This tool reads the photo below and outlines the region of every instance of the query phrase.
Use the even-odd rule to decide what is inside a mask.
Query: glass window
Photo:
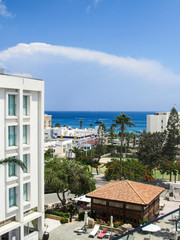
[[[15,146],[16,144],[16,135],[15,126],[8,126],[8,146]]]
[[[27,96],[23,96],[23,115],[27,115]]]
[[[28,199],[28,184],[27,183],[23,185],[23,197],[24,201],[27,201]]]
[[[16,107],[15,102],[15,95],[8,95],[8,115],[11,116],[15,116],[16,112],[15,114],[15,105]]]
[[[24,236],[26,236],[33,232],[38,230],[38,219],[34,219],[36,220],[33,220],[30,222],[25,223],[24,226]]]
[[[8,163],[8,173],[9,177],[16,176],[16,167],[14,163],[12,162],[10,163]]]
[[[23,157],[23,162],[26,167],[26,170],[25,168],[23,172],[26,173],[28,172],[28,158],[27,154],[24,154]]]
[[[9,191],[9,207],[17,206],[16,205],[16,187],[12,187],[14,188],[10,188]]]
[[[23,144],[27,144],[27,125],[23,125]]]

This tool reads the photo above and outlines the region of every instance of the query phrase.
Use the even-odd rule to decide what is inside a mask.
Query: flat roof
[[[0,75],[4,76],[8,76],[17,77],[30,79],[40,81],[44,81],[44,80],[36,78],[29,77],[25,76],[16,75],[4,73],[0,73]]]

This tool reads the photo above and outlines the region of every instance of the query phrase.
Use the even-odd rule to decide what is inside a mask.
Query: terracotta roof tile
[[[124,181],[119,181],[111,182],[91,192],[86,195],[88,197],[105,199],[118,201],[125,202],[134,203],[138,204],[145,205],[149,204],[154,198],[164,191],[164,188],[158,187],[152,185],[126,180],[122,180]]]

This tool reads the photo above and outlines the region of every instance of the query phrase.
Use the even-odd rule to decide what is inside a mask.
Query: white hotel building
[[[147,115],[147,132],[153,133],[156,132],[164,132],[162,131],[166,130],[168,121],[170,114],[170,112],[155,112],[154,115]],[[180,119],[180,112],[178,112],[179,117]]]
[[[15,157],[23,161],[27,168],[24,172],[19,166],[12,164],[8,164],[0,165],[0,240],[4,240],[8,239],[13,240],[20,240],[27,239],[36,240],[42,237],[44,225],[44,139],[44,82],[37,79],[8,75],[2,72],[0,75],[0,159],[11,157]]]

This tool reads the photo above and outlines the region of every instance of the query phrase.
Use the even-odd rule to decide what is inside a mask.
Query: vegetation
[[[163,145],[165,140],[165,133],[158,132],[152,133],[146,133],[145,131],[140,135],[139,140],[139,144],[137,154],[139,161],[143,163],[145,166],[151,170],[159,165],[159,162],[162,158]]]
[[[53,158],[52,160],[48,161],[45,165],[45,183],[48,188],[53,191],[56,192],[59,199],[64,206],[66,203],[66,193],[70,191],[72,193],[78,195],[85,194],[95,189],[95,180],[91,178],[91,174],[88,171],[86,166],[83,166],[78,163],[74,161],[71,161],[64,159]]]
[[[163,148],[163,156],[164,156],[170,160],[170,161],[174,161],[176,158],[176,148],[180,141],[179,128],[179,118],[178,113],[174,107],[173,107],[170,114],[168,121],[166,135],[166,141]]]
[[[95,165],[97,174],[99,173],[98,170],[99,165],[100,165],[99,161],[100,161],[101,156],[105,154],[104,136],[105,135],[106,127],[104,123],[101,123],[98,129],[98,136],[97,140],[98,140],[96,143],[92,153],[94,165]]]
[[[178,113],[174,107],[172,109],[168,120],[167,129],[165,133],[166,135],[166,140],[163,149],[163,154],[164,158],[163,163],[164,169],[160,168],[161,172],[165,172],[169,174],[170,178],[170,182],[172,178],[172,174],[177,175],[177,162],[176,158],[177,150],[177,146],[180,142],[179,127],[179,118]]]
[[[115,126],[113,123],[109,129],[108,129],[110,141],[111,144],[113,144],[113,141],[115,137]]]
[[[60,128],[60,124],[58,123],[56,123],[55,126],[56,127]]]
[[[133,159],[127,159],[122,162],[122,177],[125,179],[132,180],[136,180],[153,181],[152,172],[151,172],[147,169],[145,167],[142,163],[137,160]],[[106,166],[105,176],[106,180],[115,180],[119,179],[119,175],[120,161],[115,159],[110,162],[107,163]]]
[[[62,212],[56,211],[49,209],[48,208],[45,212],[45,214],[56,215],[56,216],[68,218],[69,217],[69,213]]]
[[[19,167],[23,169],[21,170],[26,170],[26,167],[23,162],[19,159],[11,157],[10,157],[8,158],[7,158],[0,160],[0,165],[3,165],[7,163],[7,164],[10,163],[14,163],[14,164],[19,166]]]
[[[79,121],[80,125],[80,129],[82,129],[82,126],[83,120],[81,120]]]
[[[117,119],[112,120],[115,122],[115,126],[118,127],[119,127],[121,135],[120,154],[120,172],[119,177],[121,181],[122,178],[122,150],[124,139],[124,131],[126,130],[126,126],[131,127],[136,125],[132,122],[131,121],[131,117],[129,117],[125,114],[120,114],[115,118]]]
[[[44,156],[45,160],[49,160],[53,158],[53,155],[55,150],[50,148],[44,153]]]
[[[62,217],[61,221],[61,225],[62,224],[68,223],[68,218]]]

